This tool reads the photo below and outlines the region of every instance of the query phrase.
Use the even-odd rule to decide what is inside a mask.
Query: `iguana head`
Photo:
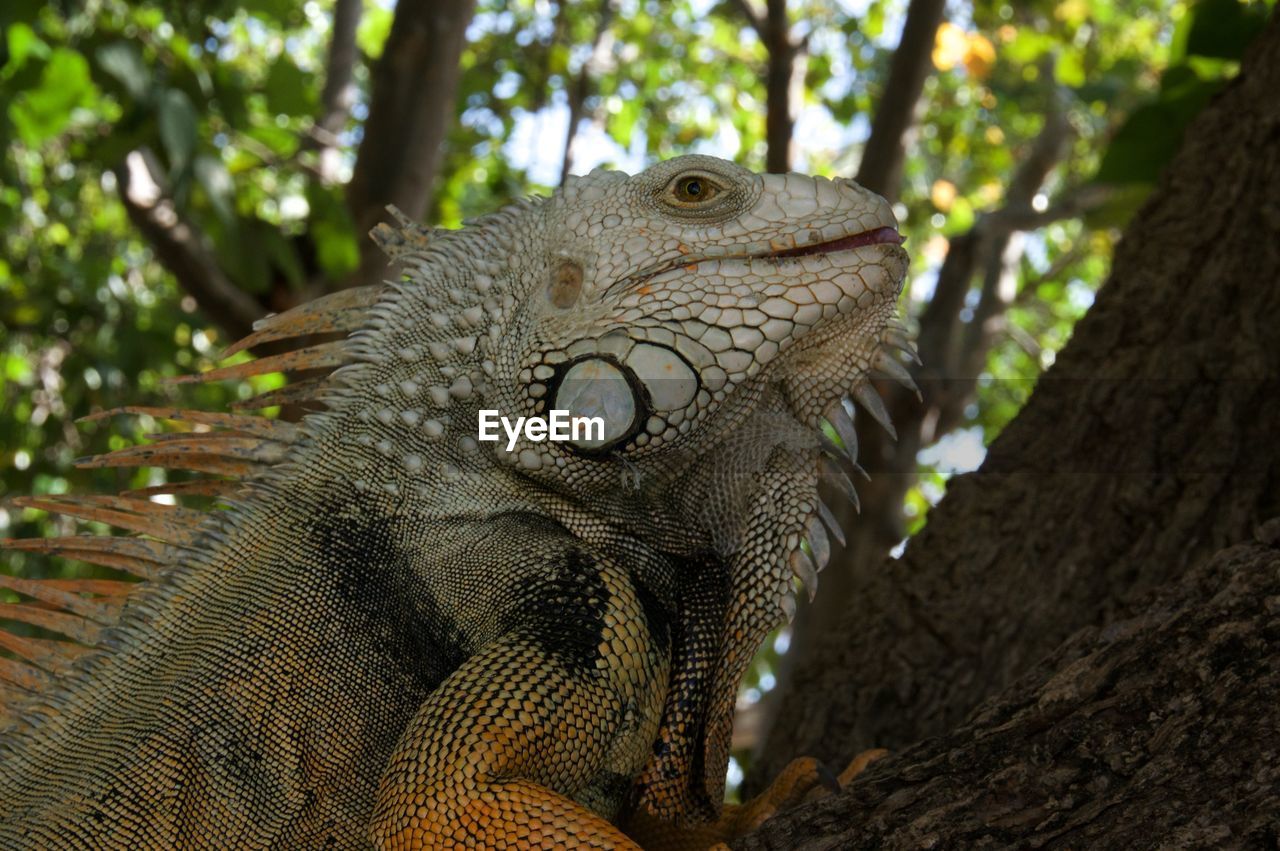
[[[352,406],[398,455],[385,464],[407,482],[419,481],[439,504],[449,498],[451,482],[497,488],[498,481],[572,505],[560,518],[586,538],[618,528],[676,554],[714,553],[727,567],[733,600],[716,681],[707,734],[706,789],[672,793],[671,812],[716,806],[736,683],[760,640],[794,609],[793,574],[810,587],[827,549],[817,491],[824,422],[853,450],[850,394],[884,417],[869,380],[873,368],[905,378],[883,344],[902,340],[891,324],[908,263],[889,203],[851,181],[797,175],[758,175],[718,158],[686,155],[634,175],[601,171],[571,179],[548,199],[523,203],[455,232],[431,232],[422,250],[390,228],[374,235],[409,267],[409,275],[375,306],[351,386],[365,398]],[[478,440],[481,409],[509,418],[549,416],[553,409],[603,421],[603,430],[568,440]],[[473,493],[458,504],[473,510]]]
[[[397,430],[395,447],[423,444],[413,455],[443,463],[447,474],[500,469],[583,501],[622,496],[680,502],[682,493],[703,492],[695,483],[709,459],[749,479],[777,445],[816,447],[824,417],[851,438],[845,396],[858,392],[875,409],[867,378],[874,364],[897,366],[882,352],[908,262],[888,203],[852,182],[799,175],[758,175],[718,158],[685,155],[632,176],[599,170],[570,180],[548,199],[525,202],[454,232],[433,231],[424,250],[392,246],[410,268],[407,279],[377,306],[360,382],[373,397],[359,405]],[[549,416],[554,409],[603,422],[569,440],[478,440],[481,409],[509,418]],[[718,505],[704,524],[721,552],[737,547],[735,506]],[[384,246],[402,234],[385,230],[379,235]],[[750,497],[738,486],[735,503]]]
[[[543,415],[554,408],[604,420],[604,434],[565,443],[521,441],[509,461],[533,473],[545,469],[574,487],[616,486],[620,462],[641,478],[665,482],[680,476],[678,458],[704,454],[751,414],[770,388],[783,395],[783,408],[806,427],[817,428],[820,417],[866,375],[879,349],[879,334],[892,314],[907,262],[889,204],[852,182],[795,175],[757,175],[715,157],[689,156],[667,161],[635,176],[600,171],[573,179],[539,210],[545,242],[518,275],[519,305],[504,328],[503,380],[495,382],[493,400],[516,414]]]

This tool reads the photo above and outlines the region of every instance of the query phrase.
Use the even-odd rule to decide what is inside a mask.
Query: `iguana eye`
[[[671,184],[670,193],[676,202],[682,205],[701,205],[714,198],[722,191],[721,187],[708,177],[700,174],[686,174],[678,177]]]

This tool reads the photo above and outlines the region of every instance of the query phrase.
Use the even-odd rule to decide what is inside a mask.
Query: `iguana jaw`
[[[779,260],[851,251],[859,247],[877,245],[901,245],[905,238],[897,231],[896,224],[884,224],[873,228],[824,240],[819,231],[809,231],[814,240],[802,245],[795,245],[795,237],[791,234],[782,234],[772,239],[767,245],[749,246],[745,251],[726,253],[722,250],[687,251],[677,262],[667,262],[649,267],[618,281],[606,288],[606,293],[641,285],[657,277],[680,269],[694,270],[699,263],[711,261],[756,261]]]
[[[899,245],[905,240],[895,227],[883,226],[877,228],[827,241],[774,252],[761,256],[783,258],[819,254],[825,254],[848,250],[866,245],[887,244]]]

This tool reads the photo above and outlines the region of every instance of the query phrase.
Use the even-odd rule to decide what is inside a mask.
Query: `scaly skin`
[[[850,182],[752,173],[712,157],[682,157],[632,177],[600,171],[453,233],[385,226],[374,236],[408,268],[405,280],[377,290],[353,291],[267,321],[244,345],[316,331],[356,332],[343,342],[209,373],[215,379],[283,368],[340,367],[318,387],[287,392],[325,404],[296,427],[244,416],[150,411],[226,428],[95,458],[90,465],[167,465],[245,477],[241,490],[208,484],[230,507],[202,514],[125,497],[30,503],[144,532],[149,539],[63,539],[9,544],[76,556],[150,576],[120,612],[120,594],[103,584],[72,600],[65,586],[6,583],[46,604],[9,607],[5,617],[38,621],[63,608],[56,631],[101,648],[75,670],[60,663],[70,646],[8,639],[35,667],[6,663],[14,720],[0,748],[0,847],[639,848],[617,824],[666,847],[702,847],[746,829],[806,790],[817,774],[804,762],[761,801],[721,813],[735,688],[761,640],[794,612],[795,578],[810,588],[827,550],[817,492],[824,421],[849,436],[849,392],[879,415],[869,374],[904,375],[883,345],[907,346],[890,322],[907,265],[887,203]],[[480,408],[515,418],[558,408],[607,419],[604,442],[476,442]]]

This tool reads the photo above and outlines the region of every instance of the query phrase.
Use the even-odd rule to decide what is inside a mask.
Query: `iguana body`
[[[99,457],[89,464],[171,466],[243,478],[166,489],[216,495],[230,507],[205,514],[146,501],[148,494],[26,502],[112,523],[147,536],[9,542],[123,568],[154,580],[138,585],[5,582],[34,602],[4,608],[5,617],[36,623],[97,649],[72,666],[76,644],[7,637],[5,645],[36,665],[3,660],[14,714],[0,750],[0,847],[140,847],[635,848],[614,822],[695,824],[718,819],[736,687],[760,640],[794,610],[794,577],[812,586],[814,564],[827,550],[816,490],[824,416],[849,443],[852,429],[842,397],[851,391],[881,417],[867,378],[872,367],[901,376],[883,344],[906,345],[890,324],[906,263],[887,204],[848,181],[756,174],[708,157],[680,157],[633,177],[600,171],[453,233],[381,228],[379,241],[408,268],[404,282],[341,294],[266,321],[242,345],[330,331],[342,340],[207,373],[213,379],[286,369],[338,367],[326,380],[259,401],[323,402],[298,426],[249,416],[150,411],[218,427]],[[477,411],[484,407],[514,418],[560,408],[606,420],[601,440],[477,443]]]

